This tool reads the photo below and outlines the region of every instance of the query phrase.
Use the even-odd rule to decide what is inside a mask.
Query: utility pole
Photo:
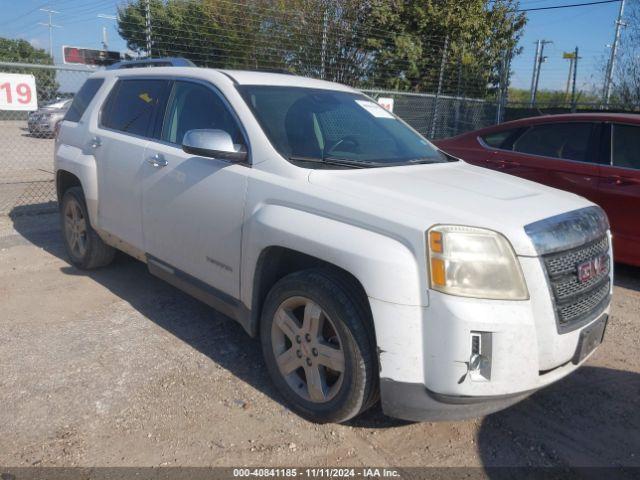
[[[530,91],[530,106],[533,107],[534,105],[534,91],[536,80],[538,69],[538,61],[540,54],[541,40],[536,41],[536,51],[534,61],[533,69],[531,86]]]
[[[102,28],[102,42],[103,48],[106,52],[108,49],[108,38],[107,29],[104,25]],[[98,14],[97,17],[100,18],[110,20],[116,20],[117,18],[116,16],[103,14]]]
[[[573,75],[572,86],[572,91],[571,100],[572,112],[576,113],[575,112],[577,107],[577,93],[576,89],[577,85],[577,76],[578,62],[580,58],[579,55],[579,48],[577,47],[575,48],[574,57]]]
[[[612,82],[617,54],[621,33],[621,28],[627,26],[623,21],[624,9],[626,0],[621,0],[621,2],[618,17],[615,24],[616,26],[615,31],[614,42],[611,49],[611,55],[607,67],[603,96],[603,106],[606,110],[610,101],[612,86]]]
[[[499,124],[503,122],[508,99],[510,82],[510,72],[512,56],[512,50],[510,49],[505,51],[501,64],[501,72],[498,105],[496,116],[496,124]]]
[[[544,55],[544,49],[547,44],[551,44],[554,42],[550,41],[542,40],[540,44],[540,54],[539,52],[537,71],[535,79],[535,83],[534,88],[532,94],[532,107],[535,107],[537,95],[538,90],[542,63],[546,62],[546,58]]]
[[[102,42],[103,50],[107,51],[108,49],[108,38],[107,29],[104,25],[102,28]]]
[[[565,92],[565,96],[564,100],[566,104],[569,100],[570,91],[572,79],[574,77],[573,73],[575,61],[575,52],[563,52],[563,59],[570,60],[569,71],[567,79],[566,87]]]
[[[321,79],[325,79],[326,71],[326,49],[327,45],[328,23],[328,11],[326,7],[325,9],[323,19],[322,45],[321,50]]]
[[[152,42],[151,35],[152,31],[151,18],[150,4],[150,0],[145,0],[145,9],[146,31],[146,40],[147,58],[152,56],[151,48],[152,50]]]
[[[436,128],[438,116],[439,102],[443,87],[444,77],[444,70],[445,70],[448,53],[449,43],[449,35],[447,35],[444,43],[440,68],[437,92],[434,101],[434,105],[433,116],[431,125],[430,138],[433,139],[436,133]]]
[[[49,18],[48,23],[44,23],[40,22],[38,24],[49,28],[49,54],[53,60],[53,28],[62,28],[61,26],[52,23],[52,15],[60,13],[61,12],[49,9],[41,8],[38,10],[48,13]]]

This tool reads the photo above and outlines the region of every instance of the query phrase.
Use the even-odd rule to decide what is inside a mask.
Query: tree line
[[[130,49],[143,55],[187,57],[198,65],[216,68],[259,69],[283,71],[340,82],[360,87],[376,87],[403,91],[440,92],[444,94],[482,97],[497,87],[508,63],[508,57],[518,53],[517,45],[527,18],[517,11],[517,0],[332,0],[149,0],[151,29],[147,28],[146,0],[133,0],[118,9],[118,30]],[[147,51],[148,39],[152,47]]]

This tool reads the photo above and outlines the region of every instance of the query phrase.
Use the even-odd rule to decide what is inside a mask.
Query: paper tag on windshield
[[[374,102],[366,100],[355,100],[356,103],[363,108],[373,116],[379,118],[389,118],[394,119],[393,115],[378,104]]]

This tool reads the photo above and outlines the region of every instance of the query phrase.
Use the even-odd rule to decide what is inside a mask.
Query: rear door
[[[616,255],[616,259],[628,263],[640,265],[640,126],[617,123],[611,126],[611,147],[610,164],[602,167],[602,176],[600,186],[602,199],[601,203],[608,215],[614,236],[614,248]]]
[[[141,205],[141,185],[144,161],[144,153],[155,118],[164,108],[170,84],[167,80],[157,79],[123,78],[119,80],[110,93],[103,107],[97,128],[91,132],[92,144],[98,170],[98,223],[104,230],[137,249],[143,248]]]
[[[531,127],[523,133],[514,141],[510,152],[503,157],[505,164],[503,171],[583,196],[597,203],[599,199],[598,183],[599,167],[597,160],[597,142],[598,124],[591,122],[563,122],[538,124]]]

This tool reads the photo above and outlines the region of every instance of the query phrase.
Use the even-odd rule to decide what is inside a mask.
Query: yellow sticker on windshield
[[[140,94],[139,97],[140,98],[147,103],[148,103],[152,102],[152,98],[150,97],[148,93],[145,92],[145,93]]]

